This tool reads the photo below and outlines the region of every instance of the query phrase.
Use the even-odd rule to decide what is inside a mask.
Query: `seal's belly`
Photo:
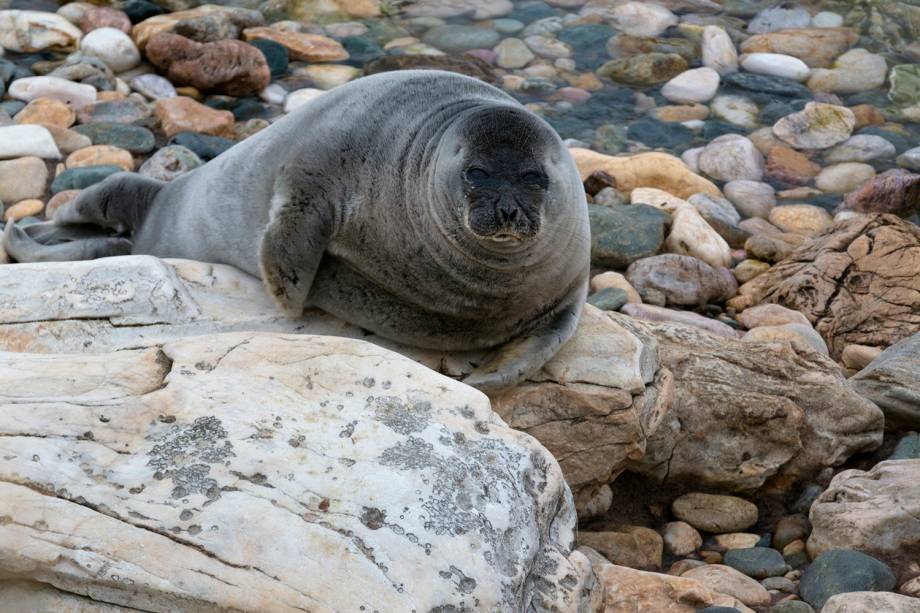
[[[401,298],[366,277],[342,260],[327,253],[313,282],[308,299],[309,304],[381,336],[407,344],[434,349],[461,350],[490,348],[504,343],[525,331],[531,319],[524,317],[501,318],[484,315],[480,312],[471,311],[469,316],[458,316],[432,310]]]

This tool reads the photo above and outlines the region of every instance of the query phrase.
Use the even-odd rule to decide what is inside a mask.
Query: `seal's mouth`
[[[499,243],[519,243],[526,239],[525,238],[511,231],[502,231],[485,238],[488,240]]]

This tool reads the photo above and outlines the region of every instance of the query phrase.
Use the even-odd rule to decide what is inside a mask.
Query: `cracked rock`
[[[558,464],[533,437],[509,428],[491,409],[485,395],[396,354],[363,341],[330,337],[243,332],[201,336],[94,355],[0,354],[0,576],[17,576],[16,584],[0,583],[0,594],[14,593],[32,600],[36,611],[60,603],[95,612],[110,611],[97,602],[131,609],[164,611],[475,610],[594,611],[600,594],[588,558],[574,550],[575,506]]]

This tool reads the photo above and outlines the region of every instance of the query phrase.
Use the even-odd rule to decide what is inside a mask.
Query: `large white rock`
[[[886,460],[865,471],[855,469],[843,471],[835,476],[830,485],[811,506],[810,515],[813,530],[808,540],[808,551],[812,558],[832,549],[855,549],[881,559],[898,571],[908,566],[920,553],[920,459]]]
[[[107,603],[155,611],[336,611],[527,610],[590,611],[597,605],[594,576],[586,556],[574,551],[575,510],[558,464],[531,436],[511,429],[491,410],[485,395],[368,342],[337,338],[245,332],[192,338],[98,355],[47,355],[0,353],[0,518],[0,575],[42,582]]]
[[[83,34],[80,29],[59,15],[42,11],[20,10],[0,10],[0,46],[11,51],[29,53],[49,49],[73,49]]]
[[[670,80],[662,87],[661,94],[671,102],[680,103],[701,103],[709,100],[716,94],[720,81],[719,73],[707,66],[683,72]]]
[[[60,159],[61,154],[50,132],[41,125],[11,125],[0,127],[0,159],[8,159],[29,156],[34,156],[47,159]]]
[[[42,76],[17,79],[10,84],[8,91],[10,97],[28,102],[37,98],[51,98],[65,102],[73,108],[78,109],[84,106],[95,102],[97,93],[95,88],[90,85],[69,81],[58,77]]]
[[[81,50],[85,53],[96,57],[103,61],[113,72],[120,73],[134,68],[140,64],[141,56],[133,40],[125,33],[115,28],[109,27],[103,27],[92,30],[84,36],[80,43]]]
[[[483,356],[483,352],[445,353],[407,347],[366,333],[317,310],[306,311],[300,319],[291,319],[278,309],[259,280],[230,267],[183,260],[161,260],[147,256],[129,256],[90,261],[0,266],[0,350],[54,353],[96,353],[198,335],[242,330],[322,334],[367,340],[402,353],[439,372],[455,378],[464,377]],[[579,512],[603,512],[607,507],[590,502],[604,486],[644,449],[646,437],[654,432],[670,401],[671,374],[658,368],[656,343],[643,342],[594,307],[587,306],[575,337],[538,373],[529,380],[493,397],[495,410],[513,427],[529,432],[560,458],[564,473],[576,496]]]
[[[738,56],[737,51],[731,38],[722,27],[710,25],[704,27],[702,39],[702,65],[716,71],[719,75],[723,76],[738,71]]]

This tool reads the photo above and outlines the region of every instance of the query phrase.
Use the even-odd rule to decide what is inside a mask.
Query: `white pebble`
[[[85,35],[81,41],[80,48],[86,54],[95,56],[104,62],[113,72],[118,73],[134,68],[142,61],[139,51],[130,37],[119,29],[108,27],[94,29]]]
[[[741,65],[744,70],[752,73],[789,78],[800,82],[807,80],[811,72],[809,67],[801,60],[793,56],[771,53],[752,53],[741,56]]]
[[[272,104],[283,104],[289,93],[280,84],[275,83],[267,86],[259,93],[259,97],[266,102]]]
[[[678,75],[666,83],[661,90],[661,94],[671,102],[682,103],[706,102],[712,98],[718,89],[720,77],[717,71],[707,67],[703,67],[686,71]]]
[[[56,77],[44,76],[37,76],[18,79],[9,84],[8,93],[10,97],[27,102],[37,98],[45,97],[63,101],[73,108],[78,109],[95,102],[97,93],[96,89],[90,85],[77,83]]]
[[[308,102],[326,93],[325,91],[313,88],[305,88],[294,91],[288,94],[284,101],[284,111],[288,113]]]
[[[35,124],[0,126],[0,159],[7,159],[32,156],[48,159],[61,159],[61,154],[50,132],[45,127]]]
[[[843,17],[836,13],[825,11],[816,14],[812,19],[812,26],[818,28],[834,28],[843,26],[844,21]]]

